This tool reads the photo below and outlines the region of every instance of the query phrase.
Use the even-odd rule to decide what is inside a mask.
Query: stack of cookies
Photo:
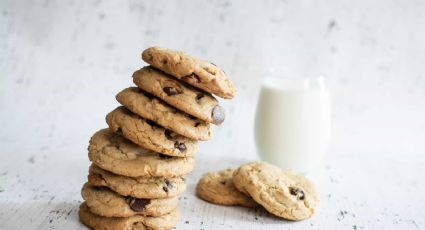
[[[254,207],[261,206],[270,213],[276,216],[289,220],[303,220],[309,218],[315,213],[319,199],[313,184],[305,177],[294,172],[282,170],[276,166],[263,162],[251,162],[243,165],[236,169],[227,169],[215,172],[210,172],[203,175],[199,181],[196,190],[198,197],[211,203],[229,206],[238,205],[248,207]]]
[[[198,141],[205,141],[210,139],[212,135],[210,124],[221,125],[226,115],[213,94],[229,100],[235,95],[235,88],[224,72],[211,63],[195,58],[184,53],[156,47],[143,51],[142,58],[152,66],[144,67],[133,74],[133,81],[137,87],[126,88],[116,95],[116,99],[122,105],[106,115],[106,121],[109,127],[99,131],[92,136],[89,146],[89,159],[94,163],[90,166],[88,180],[81,190],[84,201],[80,207],[80,219],[86,225],[94,229],[169,229],[174,227],[179,221],[178,205],[179,195],[186,190],[185,176],[193,170],[195,161],[194,157],[198,150]]]

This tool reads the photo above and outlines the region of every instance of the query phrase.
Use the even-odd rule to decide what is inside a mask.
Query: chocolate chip
[[[225,117],[225,112],[223,108],[221,106],[217,105],[213,108],[211,116],[212,116],[213,121],[211,122],[216,125],[219,125],[224,121]]]
[[[140,199],[132,197],[128,197],[127,200],[131,209],[137,212],[143,211],[146,207],[146,206],[150,204],[151,200],[149,199]]]
[[[298,188],[290,187],[289,190],[291,195],[296,196],[298,200],[303,200],[305,196],[304,192],[302,190]]]
[[[164,65],[168,64],[168,60],[167,59],[163,59],[162,62]]]
[[[175,142],[174,147],[182,152],[186,151],[186,149],[187,149],[185,144],[180,142]]]
[[[168,188],[165,186],[163,186],[163,190],[168,193]]]
[[[166,192],[167,192],[171,189],[173,188],[173,184],[168,180],[166,178],[165,183],[166,186],[163,186],[163,190]]]
[[[172,132],[169,130],[165,130],[164,133],[165,137],[169,140],[172,140],[173,136],[172,138]]]
[[[168,96],[171,96],[176,95],[182,93],[180,92],[175,88],[173,87],[164,87],[163,90]]]
[[[198,127],[201,123],[200,122],[196,122],[194,126],[194,127]]]
[[[173,157],[168,155],[163,154],[159,154],[158,156],[163,159],[169,159]]]
[[[220,181],[221,184],[225,185],[226,183],[226,181]]]
[[[192,74],[185,76],[182,77],[183,80],[187,82],[194,83],[200,83],[201,81],[201,79],[196,74],[192,73]]]
[[[201,92],[202,93],[199,93],[197,94],[195,99],[198,101],[204,97],[205,95],[205,94]]]

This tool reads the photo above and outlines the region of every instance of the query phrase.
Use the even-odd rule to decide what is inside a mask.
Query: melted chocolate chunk
[[[200,76],[195,75],[197,74],[192,73],[192,74],[182,77],[183,80],[188,82],[195,83],[200,83],[201,81],[199,77]]]
[[[186,151],[186,149],[187,149],[185,144],[180,142],[175,142],[174,147],[182,152]]]
[[[173,136],[172,138],[172,132],[171,131],[166,129],[164,132],[165,137],[169,140],[172,140]]]
[[[175,88],[173,87],[164,87],[163,90],[168,96],[171,96],[176,95],[182,93],[180,92]]]
[[[159,154],[158,156],[163,159],[169,159],[173,157],[168,155],[163,154]]]
[[[223,108],[221,106],[217,105],[213,108],[211,115],[213,120],[212,123],[216,125],[220,125],[225,119],[225,112]]]
[[[128,203],[130,207],[133,211],[139,212],[145,210],[146,206],[150,204],[151,200],[149,199],[141,199],[132,197],[128,197],[127,200]]]
[[[163,190],[166,192],[167,192],[171,189],[173,188],[173,184],[168,180],[166,178],[165,182],[165,186],[163,186]]]
[[[304,192],[302,190],[298,188],[290,187],[289,190],[291,195],[296,196],[298,200],[303,200],[305,196]]]
[[[198,101],[204,97],[205,95],[205,94],[201,92],[197,94],[195,99]]]

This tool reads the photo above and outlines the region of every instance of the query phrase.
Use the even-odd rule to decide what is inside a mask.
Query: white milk
[[[323,78],[307,79],[284,79],[269,77],[264,82],[261,91],[256,114],[255,131],[255,137],[258,152],[262,160],[272,163],[284,169],[289,169],[306,173],[321,169],[322,161],[330,140],[330,127],[331,119],[329,91],[324,86]]]

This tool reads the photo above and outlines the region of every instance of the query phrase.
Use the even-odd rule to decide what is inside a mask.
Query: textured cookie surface
[[[172,178],[154,177],[131,177],[121,176],[104,170],[93,164],[90,167],[88,178],[89,183],[95,186],[102,186],[107,187],[121,195],[125,196],[129,196],[137,198],[163,198],[176,196],[184,192],[186,188],[185,178],[179,177]]]
[[[111,130],[112,130],[121,134],[126,138],[146,149],[172,156],[185,157],[194,156],[199,149],[198,142],[177,134],[158,125],[153,122],[140,117],[129,111],[125,107],[121,106],[112,111],[107,115],[106,120]]]
[[[81,193],[85,201],[91,212],[97,215],[108,217],[128,217],[136,215],[151,216],[160,216],[169,213],[177,208],[178,202],[178,197],[154,199],[144,199],[122,196],[112,191],[105,187],[96,187],[86,183],[83,187]]]
[[[212,132],[210,126],[210,124],[180,111],[172,107],[160,100],[136,87],[130,87],[117,94],[116,98],[121,104],[134,113],[142,117],[155,122],[163,127],[186,137],[197,140],[210,140]]]
[[[275,215],[290,220],[302,220],[310,217],[314,214],[319,201],[317,194],[312,183],[302,176],[286,171],[284,171],[277,167],[264,162],[254,162],[242,166],[235,171],[233,177],[233,182],[238,190],[250,195],[255,201],[263,206],[266,210]]]
[[[172,157],[165,155],[156,153],[142,148],[108,129],[102,129],[93,135],[90,141],[89,148],[89,159],[98,166],[108,171],[121,175],[131,177],[163,177],[167,178],[183,176],[189,173],[193,170],[195,162],[193,157]]]
[[[226,205],[238,205],[248,207],[254,207],[258,205],[257,203],[253,201],[250,197],[238,191],[234,185],[232,180],[234,169],[227,169],[216,172],[210,172],[203,175],[199,181],[197,185],[196,192],[198,197],[209,202],[217,204]]]
[[[137,215],[129,217],[103,217],[92,213],[88,207],[85,202],[80,205],[79,214],[80,221],[84,224],[92,229],[97,230],[138,230],[159,229],[166,230],[174,228],[177,224],[179,220],[179,213],[177,209],[165,215],[157,217],[148,217]]]
[[[225,117],[224,109],[219,105],[217,100],[210,94],[196,89],[176,80],[167,74],[151,67],[144,67],[133,74],[133,82],[141,89],[161,99],[176,108],[204,121],[218,125],[224,121]]]
[[[157,47],[152,47],[145,50],[142,54],[142,59],[153,66],[187,83],[205,91],[226,99],[230,99],[234,97],[236,90],[232,82],[228,78],[224,72],[215,65],[209,62],[191,56],[183,52]]]

